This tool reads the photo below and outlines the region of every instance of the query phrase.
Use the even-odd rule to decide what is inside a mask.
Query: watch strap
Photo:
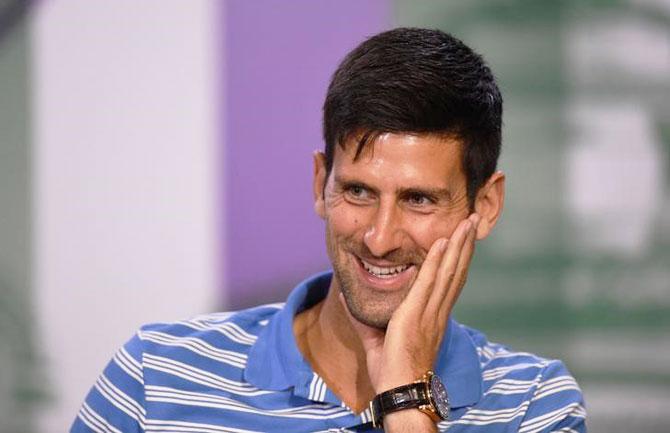
[[[421,406],[429,405],[430,401],[427,382],[420,381],[419,382],[403,385],[381,393],[376,396],[370,403],[370,408],[373,426],[376,428],[381,428],[383,418],[386,414],[404,409],[417,408]]]

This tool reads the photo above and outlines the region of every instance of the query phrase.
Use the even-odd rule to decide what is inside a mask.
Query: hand
[[[373,387],[377,394],[392,388],[410,383],[420,378],[424,373],[432,368],[446,328],[448,318],[465,283],[469,266],[474,250],[475,233],[481,217],[475,213],[460,222],[450,239],[441,238],[435,241],[429,251],[416,279],[407,296],[393,314],[385,332],[365,325],[359,322],[349,314],[350,321],[360,338],[366,353],[368,373]],[[346,312],[348,310],[341,294],[341,300]]]

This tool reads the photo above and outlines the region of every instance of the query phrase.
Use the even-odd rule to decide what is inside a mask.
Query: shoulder
[[[499,379],[504,378],[532,379],[541,376],[546,377],[561,372],[568,372],[562,361],[554,359],[550,359],[528,352],[514,350],[505,345],[489,341],[481,331],[462,325],[474,344],[477,352],[484,382],[495,382]]]
[[[504,345],[488,341],[485,335],[477,330],[464,326],[477,351],[482,373],[482,398],[477,406],[481,410],[471,411],[470,416],[476,417],[499,416],[503,413],[518,424],[519,431],[537,432],[558,430],[564,428],[583,432],[586,413],[584,406],[583,395],[578,383],[561,360],[545,358],[532,353],[515,351]]]
[[[218,370],[224,371],[231,368],[230,372],[246,368],[247,354],[256,341],[258,335],[265,327],[270,319],[283,307],[282,303],[264,305],[239,311],[221,312],[199,315],[188,319],[172,322],[161,322],[145,324],[116,352],[111,363],[120,368],[128,378],[135,379],[144,386],[147,380],[145,375],[146,369],[153,370],[171,368]]]
[[[234,360],[220,351],[232,351],[242,354],[246,353],[256,341],[258,334],[262,331],[273,316],[284,307],[283,303],[263,305],[238,311],[220,312],[200,315],[184,320],[173,322],[146,324],[139,329],[135,338],[128,343],[132,345],[142,344],[144,352],[163,355],[167,354],[174,355],[181,353],[187,355],[197,355],[216,358],[221,361],[235,364]],[[235,365],[242,368],[244,365]]]
[[[147,414],[146,403],[159,401],[172,386],[187,385],[191,387],[216,385],[220,388],[246,391],[251,387],[241,382],[241,371],[246,366],[247,353],[270,318],[280,310],[283,304],[272,304],[234,312],[226,312],[202,315],[186,320],[168,323],[154,323],[143,326],[115,354],[89,392],[71,428],[71,432],[110,431],[136,432],[145,431]]]

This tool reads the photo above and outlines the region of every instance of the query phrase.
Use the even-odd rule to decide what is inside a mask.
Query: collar
[[[256,342],[250,350],[244,375],[246,381],[258,388],[275,391],[283,391],[292,388],[297,395],[307,397],[310,384],[314,376],[312,368],[299,351],[293,332],[293,321],[296,314],[314,305],[325,298],[333,273],[329,271],[314,276],[297,285],[289,296],[284,307],[273,316],[258,337]],[[448,391],[450,404],[453,409],[475,404],[481,397],[482,373],[475,345],[464,327],[450,317],[446,335],[443,340],[435,367],[435,373],[440,376]]]

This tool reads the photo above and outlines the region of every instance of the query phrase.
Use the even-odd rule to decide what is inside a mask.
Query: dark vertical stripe
[[[31,277],[32,238],[31,179],[32,147],[30,129],[30,27],[27,17],[29,2],[6,2],[0,8],[0,347],[0,376],[0,431],[19,431],[28,433],[35,430],[35,410],[50,391],[44,377],[43,367],[35,339]]]

